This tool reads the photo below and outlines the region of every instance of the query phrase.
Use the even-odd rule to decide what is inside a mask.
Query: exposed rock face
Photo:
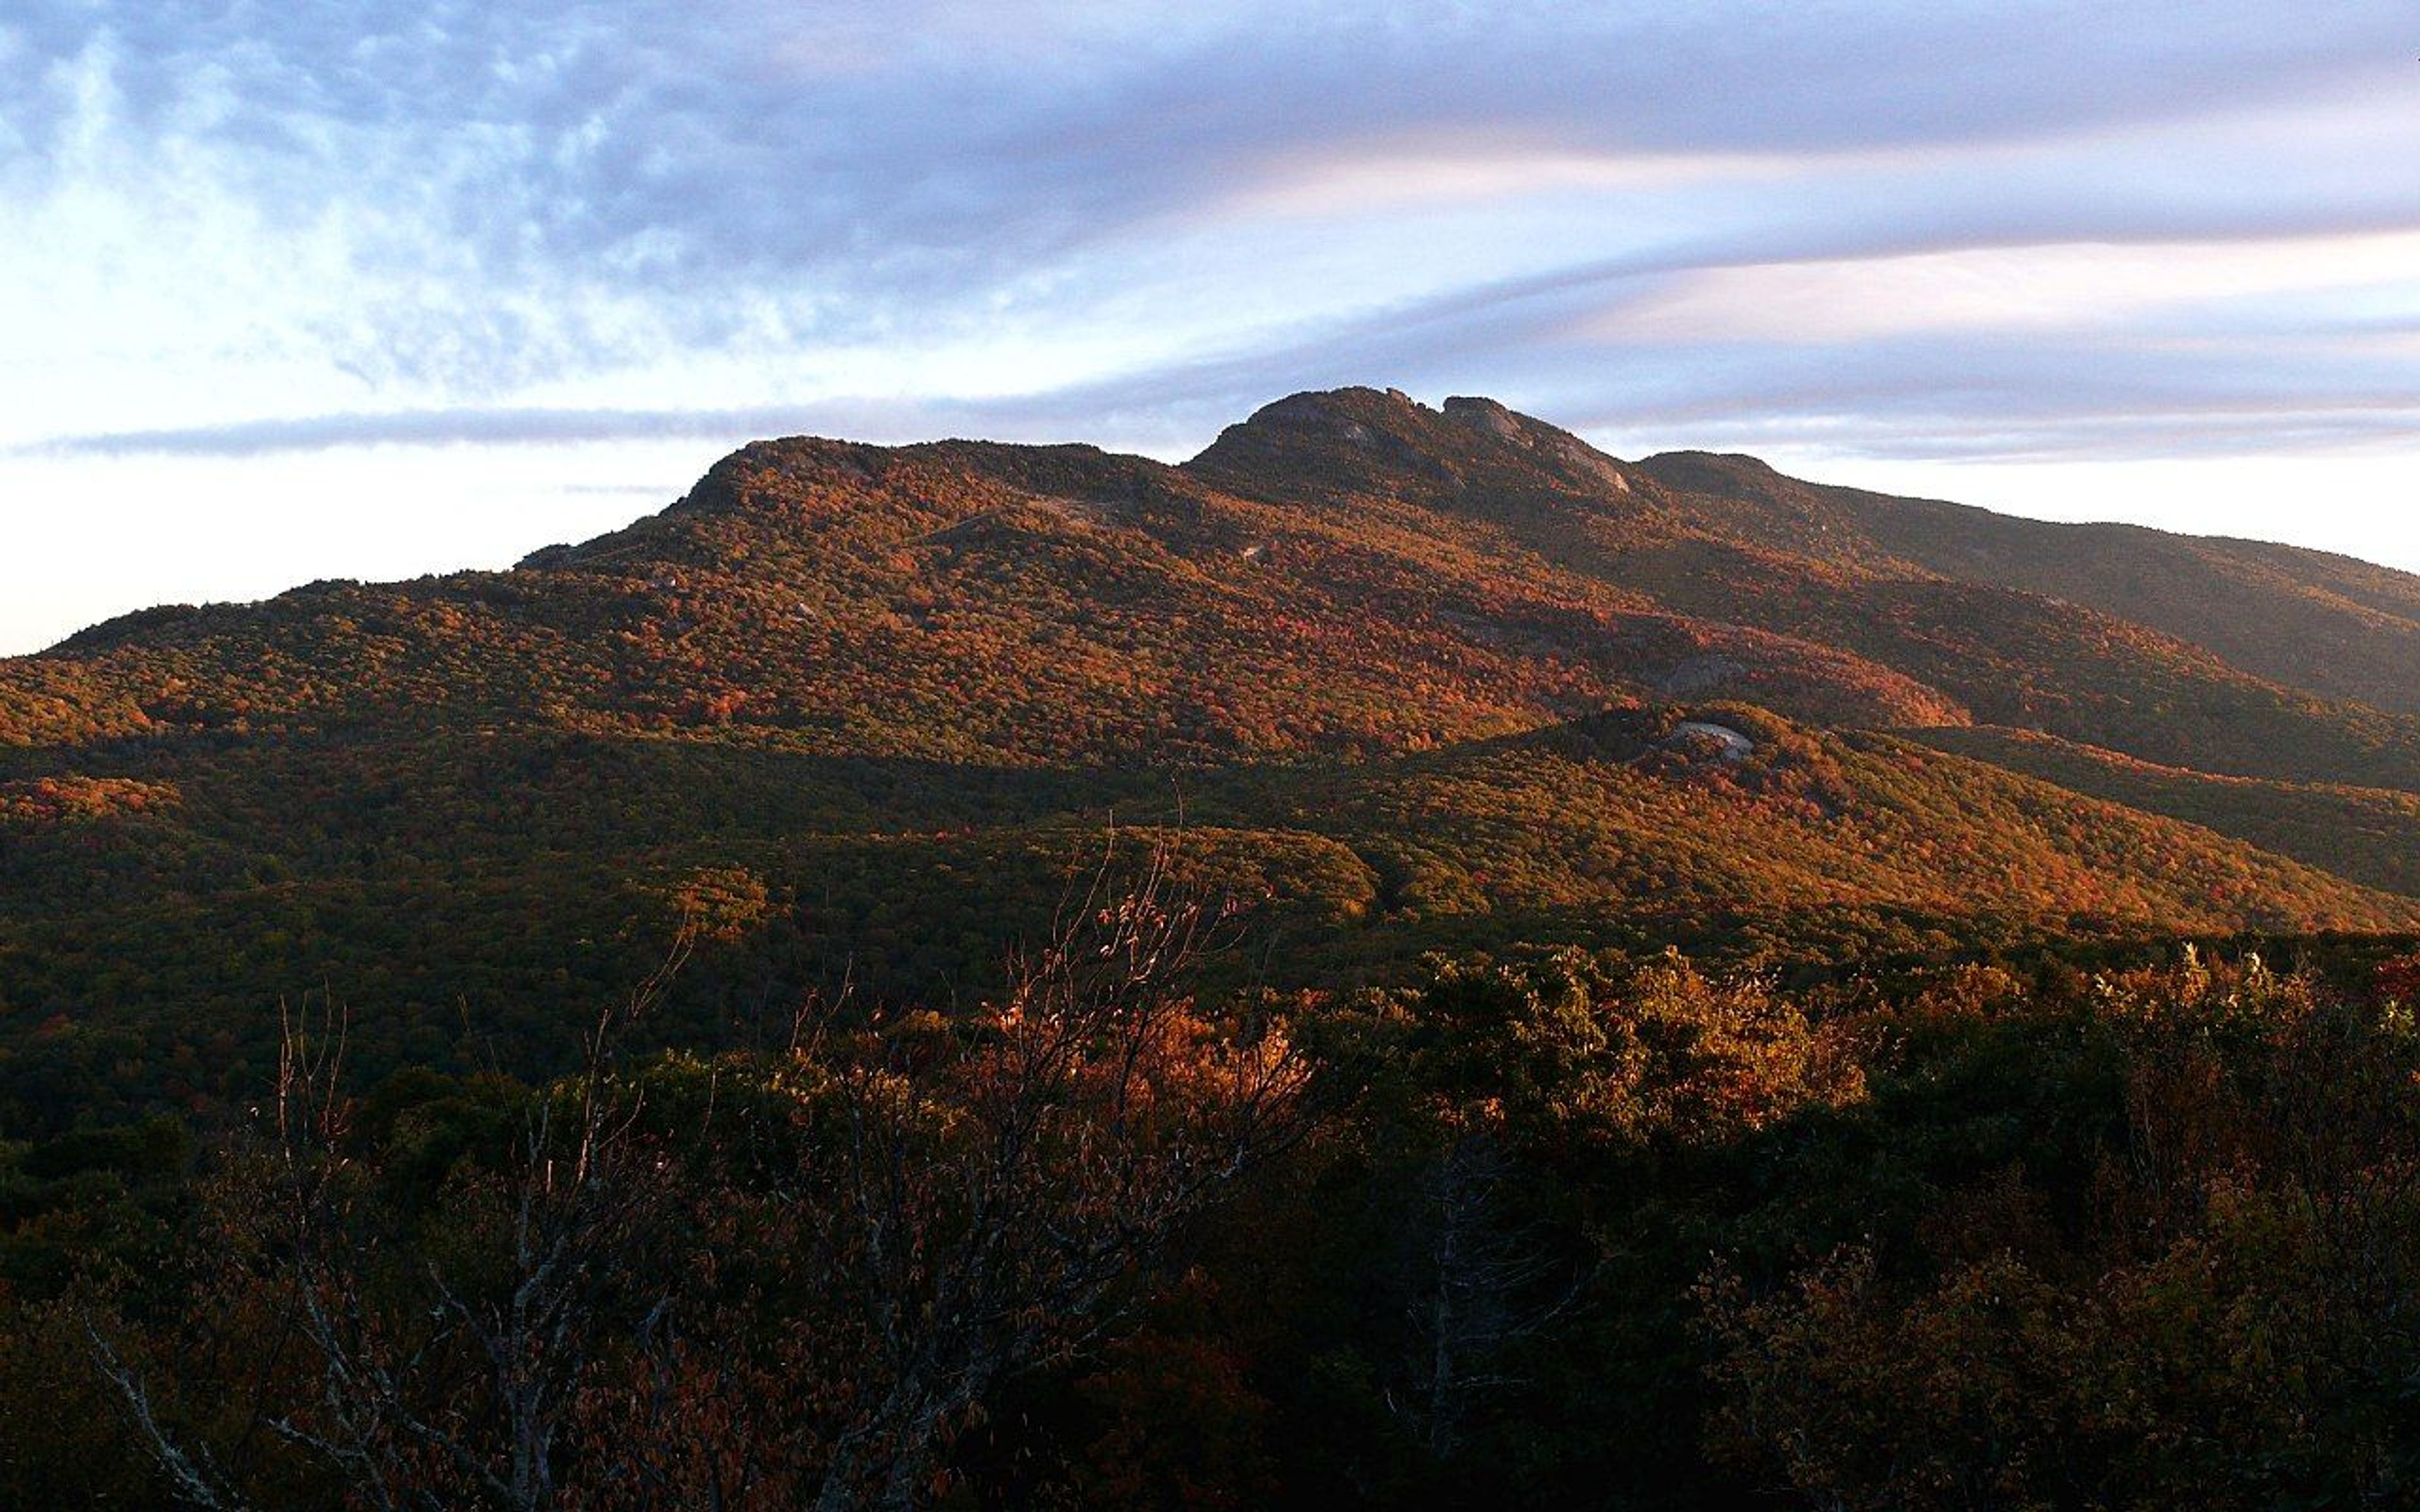
[[[1476,425],[1515,444],[1528,444],[1518,418],[1506,407],[1492,399],[1469,396],[1451,396],[1444,401],[1443,413],[1449,417]]]
[[[1683,720],[1676,727],[1675,739],[1706,742],[1717,748],[1720,759],[1728,763],[1743,762],[1755,751],[1755,743],[1750,737],[1729,726],[1703,720]]]

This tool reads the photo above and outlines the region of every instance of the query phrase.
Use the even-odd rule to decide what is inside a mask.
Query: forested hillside
[[[2077,1506],[2391,1504],[2415,1471],[2391,1418],[2418,1353],[2410,1010],[2420,982],[2420,579],[2286,548],[2030,522],[1787,480],[1750,459],[1682,453],[1630,463],[1492,402],[1349,389],[1273,403],[1179,467],[1072,446],[767,440],[731,455],[662,512],[499,572],[302,587],[260,604],[149,609],[0,667],[0,1505],[380,1505],[365,1476],[434,1489],[413,1505],[1461,1505]],[[473,1299],[529,1282],[513,1212],[539,1213],[598,1276],[543,1350]],[[543,1426],[545,1496],[501,1471]],[[551,1418],[505,1412],[524,1365]],[[992,1320],[943,1337],[936,1296]],[[871,1229],[870,1161],[898,1209]]]
[[[2275,606],[2362,602],[2382,656],[2409,582],[2315,558],[2135,533],[2115,556],[2095,536],[1792,483],[1744,460],[1679,455],[1630,465],[1492,403],[1342,390],[1272,404],[1181,468],[1072,447],[767,441],[729,456],[670,509],[593,542],[536,551],[519,569],[390,584],[317,583],[259,605],[147,610],[0,668],[1,1039],[11,1083],[61,1057],[109,1069],[122,1100],[237,1096],[281,997],[338,991],[392,1055],[449,1055],[468,1022],[544,1042],[556,985],[605,991],[660,952],[685,877],[741,876],[756,915],[685,988],[680,1011],[707,1037],[742,998],[775,1000],[845,975],[883,995],[970,989],[1110,822],[1215,829],[1225,875],[1271,898],[1295,943],[1271,971],[1295,983],[1413,959],[1426,941],[1535,928],[1575,940],[1786,951],[1813,939],[1916,951],[2049,933],[2420,928],[2393,842],[2332,845],[2264,817],[2300,794],[2420,792],[2420,719],[2341,699],[2345,655],[2304,655],[2316,623]],[[2224,637],[2081,586],[2113,570],[2195,584],[2219,559],[2260,562],[2274,595],[2238,598]],[[2051,747],[1947,735],[1971,724],[2035,733],[2211,779],[2182,798],[2037,759]],[[1693,717],[1747,737],[1742,752],[1673,734]],[[1938,731],[1936,756],[1877,732]]]

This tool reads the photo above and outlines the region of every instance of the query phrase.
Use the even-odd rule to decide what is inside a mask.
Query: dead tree
[[[659,1320],[671,1297],[648,1295],[644,1259],[669,1210],[672,1188],[666,1157],[641,1131],[641,1098],[617,1071],[621,1043],[667,982],[679,956],[590,1027],[579,1075],[535,1098],[502,1168],[449,1196],[478,1217],[471,1251],[412,1268],[390,1259],[374,1211],[376,1176],[353,1151],[343,1085],[344,1021],[332,1011],[285,1024],[270,1143],[253,1167],[259,1177],[236,1216],[274,1310],[288,1319],[308,1361],[292,1399],[260,1409],[256,1425],[322,1462],[353,1503],[383,1512],[445,1512],[468,1506],[533,1512],[560,1505],[560,1436],[581,1388],[609,1343],[635,1316],[643,1329]],[[248,1512],[256,1504],[217,1458],[164,1423],[146,1379],[96,1327],[87,1327],[98,1366],[122,1401],[130,1427],[183,1502],[216,1512]]]
[[[1228,910],[1179,894],[1161,846],[1128,890],[1113,891],[1100,879],[1047,945],[1019,960],[1005,993],[963,1023],[828,1036],[811,1057],[800,1106],[822,1126],[790,1196],[830,1289],[801,1322],[824,1360],[845,1362],[824,1445],[815,1506],[912,1508],[925,1494],[948,1438],[1003,1380],[1073,1356],[1115,1326],[1185,1224],[1228,1196],[1243,1177],[1300,1141],[1313,1121],[1309,1065],[1276,1025],[1214,1026],[1197,1015],[1181,989],[1187,971],[1229,918]]]
[[[1465,1133],[1451,1141],[1420,1178],[1424,1276],[1406,1313],[1414,1346],[1408,1360],[1409,1392],[1389,1395],[1390,1405],[1416,1427],[1428,1455],[1442,1463],[1456,1452],[1471,1414],[1490,1395],[1521,1382],[1504,1365],[1517,1345],[1539,1335],[1575,1305],[1593,1273],[1562,1255],[1544,1226],[1512,1213],[1506,1191],[1513,1173],[1511,1162],[1484,1133]]]
[[[358,1242],[375,1182],[348,1149],[337,1037],[288,1034],[257,1255],[304,1347],[306,1389],[260,1417],[266,1430],[328,1466],[354,1504],[382,1511],[790,1505],[911,1508],[926,1494],[947,1443],[1005,1380],[1072,1357],[1120,1325],[1187,1226],[1314,1127],[1310,1064],[1276,1022],[1211,1023],[1182,991],[1191,968],[1234,924],[1234,910],[1183,894],[1160,846],[1128,885],[1105,867],[1042,947],[1017,958],[998,998],[961,1017],[908,1013],[852,1027],[835,1011],[785,1057],[741,1066],[752,1116],[770,1108],[784,1134],[732,1178],[678,1183],[614,1052],[655,987],[597,1025],[581,1075],[538,1099],[511,1161],[466,1196],[485,1206],[474,1266],[436,1255],[413,1276]],[[237,1477],[155,1409],[145,1377],[95,1334],[96,1351],[134,1427],[183,1501],[216,1512],[254,1512]],[[683,1296],[648,1268],[661,1235],[685,1225],[702,1234],[701,1269],[737,1274]]]

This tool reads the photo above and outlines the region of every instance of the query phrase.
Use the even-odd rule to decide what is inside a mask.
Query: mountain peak
[[[1242,422],[1222,431],[1220,440],[1236,434],[1258,435],[1278,434],[1342,435],[1355,440],[1357,432],[1372,428],[1391,429],[1433,412],[1400,390],[1350,386],[1332,390],[1298,392],[1262,406]]]
[[[1621,465],[1571,434],[1483,396],[1457,395],[1434,409],[1397,389],[1352,388],[1295,393],[1264,407],[1239,424],[1230,426],[1185,470],[1222,486],[1254,493],[1311,479],[1347,492],[1400,493],[1444,486],[1457,490],[1478,484],[1628,493]]]
[[[1481,426],[1509,440],[1520,440],[1523,435],[1525,419],[1498,401],[1483,396],[1450,396],[1444,401],[1442,411],[1447,417]]]
[[[1445,400],[1442,412],[1446,418],[1484,431],[1546,463],[1569,478],[1622,494],[1630,492],[1631,484],[1621,463],[1569,431],[1514,410],[1494,399],[1481,396],[1452,396]]]

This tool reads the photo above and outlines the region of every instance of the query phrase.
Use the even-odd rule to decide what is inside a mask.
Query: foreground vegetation
[[[2420,1366],[2420,958],[2335,958],[2327,973],[2182,952],[2131,970],[1976,964],[1788,991],[1766,976],[1563,948],[1433,958],[1402,988],[1197,997],[1202,953],[1244,921],[1192,902],[1163,870],[1132,894],[1093,900],[984,1007],[951,1015],[814,1007],[777,1046],[711,1056],[636,1054],[661,982],[597,1016],[572,1075],[535,1087],[499,1073],[348,1076],[340,1014],[291,1019],[277,1078],[240,1117],[195,1131],[166,1118],[0,1146],[0,1501],[23,1507],[1388,1506],[2252,1507],[2397,1504],[2420,1474],[2408,1417]]]

